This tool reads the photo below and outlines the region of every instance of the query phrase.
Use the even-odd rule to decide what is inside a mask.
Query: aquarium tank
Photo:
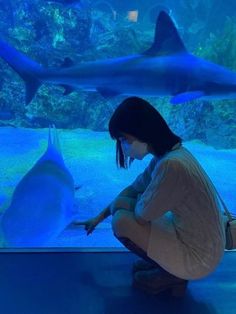
[[[183,139],[183,143],[199,161],[208,174],[230,211],[236,213],[236,86],[236,36],[236,2],[232,0],[128,0],[73,0],[0,0],[0,214],[0,249],[67,248],[119,248],[123,245],[113,236],[110,217],[102,221],[92,233],[88,235],[84,225],[78,224],[94,217],[111,203],[120,191],[131,183],[147,166],[152,156],[148,155],[141,161],[135,160],[129,169],[119,169],[116,164],[116,143],[111,138],[108,131],[109,120],[117,107],[127,96],[139,96],[150,102],[163,116],[173,131]],[[196,57],[211,63],[212,72],[207,68],[193,78],[189,72],[179,86],[169,87],[178,75],[174,72],[155,73],[155,64],[183,50]],[[177,49],[172,45],[161,47],[164,39],[173,35],[168,29],[171,20],[180,39]],[[47,159],[49,155],[54,158],[54,163]],[[218,85],[209,82],[221,81]],[[166,83],[162,84],[162,76]]]

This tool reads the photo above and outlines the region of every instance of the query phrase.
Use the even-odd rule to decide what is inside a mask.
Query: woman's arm
[[[134,208],[136,204],[138,195],[139,194],[132,186],[128,186],[117,195],[117,196],[110,205],[109,207],[110,207],[111,214],[114,215],[117,210],[122,209],[130,211],[134,211]]]
[[[136,199],[139,193],[139,192],[136,191],[132,186],[133,185],[131,185],[127,187],[119,193],[117,197],[123,196],[126,197],[134,198]]]
[[[157,161],[156,158],[153,158],[143,173],[137,177],[133,184],[128,186],[119,193],[113,202],[106,207],[103,211],[99,213],[96,217],[99,221],[101,221],[105,219],[115,212],[115,208],[122,208],[126,209],[130,209],[130,205],[129,208],[127,208],[127,202],[123,203],[124,199],[121,203],[121,198],[124,197],[130,198],[134,200],[136,202],[138,195],[143,192],[151,179],[151,173]],[[137,189],[133,187],[133,185],[137,186]]]
[[[96,216],[97,220],[100,222],[107,218],[108,217],[112,214],[114,214],[114,207],[116,208],[120,208],[125,207],[126,210],[126,207],[124,203],[124,198],[122,202],[122,197],[132,198],[136,200],[137,196],[138,196],[138,192],[130,186],[128,186],[120,192],[113,202],[110,204],[102,211]]]
[[[115,214],[116,210],[123,208],[128,210],[132,207],[134,208],[131,203],[133,202],[136,203],[136,200],[138,193],[135,189],[132,188],[132,186],[128,186],[118,194],[114,201],[110,204],[104,209],[96,216],[92,218],[85,221],[79,222],[81,221],[75,221],[74,224],[79,226],[80,225],[84,225],[88,235],[93,232],[97,225],[105,219],[111,215]]]
[[[147,188],[138,201],[135,208],[135,213],[136,217],[142,218],[143,220],[150,221],[157,219],[163,215],[168,211],[171,210],[181,203],[182,199],[185,197],[186,189],[186,182],[185,169],[182,163],[177,160],[170,160],[165,159],[156,170],[157,170],[152,180]]]
[[[96,216],[98,223],[99,223],[111,215],[111,211],[110,206],[109,204],[107,207]]]

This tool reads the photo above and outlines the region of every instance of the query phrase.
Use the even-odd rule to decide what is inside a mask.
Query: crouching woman
[[[110,119],[109,130],[111,137],[116,140],[116,159],[119,167],[128,168],[134,159],[141,159],[149,153],[154,156],[145,170],[126,188],[118,195],[114,201],[97,216],[83,223],[89,234],[105,218],[112,214],[112,227],[114,234],[120,242],[131,251],[143,258],[133,264],[133,280],[134,286],[153,294],[170,289],[175,296],[184,294],[188,281],[201,278],[213,272],[219,263],[224,253],[225,241],[225,235],[223,217],[215,187],[199,163],[193,156],[182,144],[181,139],[172,132],[159,112],[149,102],[137,97],[129,97],[119,105]]]

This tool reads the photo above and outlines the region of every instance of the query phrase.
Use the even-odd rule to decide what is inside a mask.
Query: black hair
[[[123,136],[122,133],[126,133],[135,137],[140,141],[149,144],[152,148],[154,153],[157,157],[161,157],[169,151],[170,151],[175,144],[182,142],[181,138],[173,133],[162,116],[150,103],[143,99],[138,97],[131,97],[124,99],[115,110],[109,122],[109,132],[111,137],[116,140],[116,160],[118,167],[127,168],[133,159],[129,159],[128,166],[125,160],[119,138]]]

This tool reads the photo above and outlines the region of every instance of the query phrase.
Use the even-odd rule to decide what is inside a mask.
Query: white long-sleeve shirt
[[[224,253],[225,243],[225,235],[223,217],[217,193],[213,185],[204,170],[190,152],[181,145],[177,143],[163,158],[159,159],[154,157],[143,173],[137,177],[132,186],[140,195],[136,204],[135,210],[135,214],[145,220],[151,222],[151,232],[148,249],[148,255],[169,271],[181,277],[188,279],[192,279],[199,278],[206,275],[216,267]]]

